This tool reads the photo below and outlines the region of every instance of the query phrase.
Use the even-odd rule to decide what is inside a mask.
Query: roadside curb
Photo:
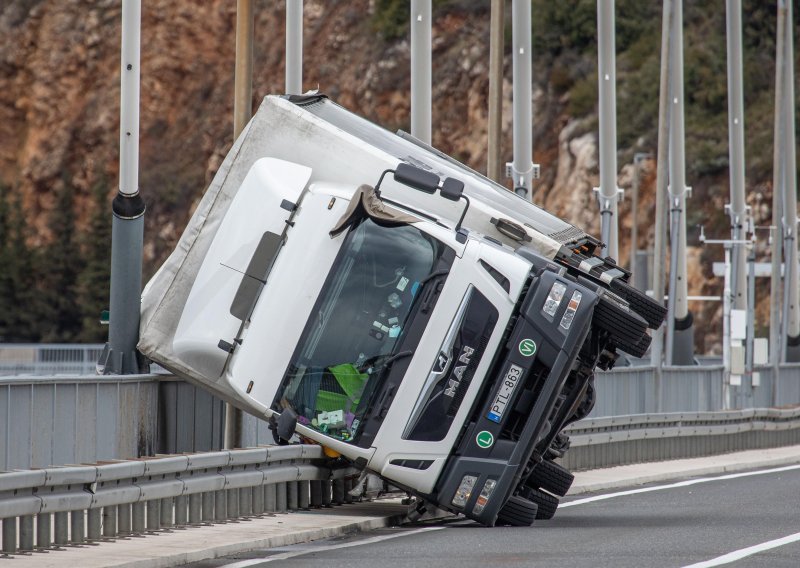
[[[575,481],[567,495],[571,496],[594,492],[633,487],[634,486],[699,476],[718,475],[741,472],[754,469],[800,464],[800,445],[766,450],[758,450],[719,455],[710,457],[647,463],[593,470],[575,473]],[[750,453],[756,454],[773,453],[785,454],[772,457],[756,457],[748,459]],[[603,475],[613,478],[593,481],[585,478]],[[646,471],[671,466],[668,471],[651,472]]]

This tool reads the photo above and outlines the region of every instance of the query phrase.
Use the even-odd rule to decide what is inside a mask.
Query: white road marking
[[[356,541],[345,543],[325,546],[311,547],[258,559],[250,559],[223,565],[219,568],[244,568],[278,560],[283,560],[307,554],[323,552],[370,544],[405,536],[444,529],[445,527],[435,526],[437,527],[425,527],[414,530],[399,532],[386,535],[382,535]]]
[[[692,479],[670,484],[635,489],[595,496],[562,503],[559,505],[559,509],[624,496],[689,486],[703,483],[733,479],[752,476],[768,474],[800,469],[800,465],[792,465],[776,468],[756,471],[737,473],[714,477]]]
[[[730,553],[705,561],[685,566],[684,568],[709,568],[726,564],[731,563],[736,561],[764,551],[776,548],[789,544],[800,541],[800,533],[796,533],[791,535],[749,547],[734,551]]]

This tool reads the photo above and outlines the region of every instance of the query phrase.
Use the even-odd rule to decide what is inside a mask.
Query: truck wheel
[[[649,334],[645,333],[636,345],[622,344],[618,345],[618,348],[634,357],[640,358],[645,355],[651,343],[652,338]]]
[[[526,493],[526,497],[537,505],[536,519],[551,519],[554,515],[558,506],[559,502],[558,498],[538,489],[535,489],[528,487]]]
[[[652,329],[657,329],[663,322],[667,313],[667,308],[631,285],[618,279],[611,280],[610,289],[629,303],[632,309],[645,319],[648,325]]]
[[[646,333],[647,323],[644,319],[622,303],[619,303],[613,299],[604,295],[596,306],[594,313],[593,323],[608,332],[618,345],[635,346]]]
[[[566,495],[574,480],[574,475],[565,468],[555,462],[547,460],[544,460],[534,468],[526,483],[531,489],[541,488],[557,496],[562,496]]]
[[[497,524],[516,526],[531,526],[537,517],[537,504],[520,496],[512,496],[502,508],[498,515]]]

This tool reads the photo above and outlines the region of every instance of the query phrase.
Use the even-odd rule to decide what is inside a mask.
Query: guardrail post
[[[187,511],[188,497],[184,495],[175,497],[174,505],[174,522],[175,526],[179,526],[186,525],[188,521],[188,515]]]
[[[17,517],[11,517],[2,519],[2,551],[5,553],[15,553],[17,550]]]
[[[298,481],[299,501],[299,507],[301,510],[305,510],[309,509],[309,501],[310,483],[308,480]]]
[[[29,515],[30,516],[23,516],[19,518],[20,544],[19,548],[23,551],[30,551],[34,549],[34,517]]]
[[[277,489],[276,484],[270,484],[264,485],[265,512],[272,513],[277,512]]]
[[[288,510],[293,511],[298,509],[298,482],[294,481],[286,482],[287,490]]]
[[[36,540],[38,548],[48,548],[51,544],[51,514],[47,513],[39,513],[37,516],[37,538]]]
[[[214,502],[215,492],[204,492],[202,495],[202,511],[201,516],[202,522],[210,522],[214,520]]]
[[[87,514],[88,520],[88,540],[93,541],[101,539],[101,511],[98,507],[94,509],[89,509]]]
[[[109,538],[117,537],[117,522],[118,506],[107,506],[103,508],[102,520],[103,522],[103,536]]]
[[[276,503],[275,508],[276,512],[283,513],[287,511],[287,485],[284,481],[280,483],[276,484]]]
[[[239,515],[243,517],[253,516],[253,489],[249,487],[239,489]]]
[[[345,500],[344,493],[345,495],[345,483],[343,479],[337,479],[333,481],[332,502],[337,505],[343,504]]]
[[[132,504],[122,504],[118,506],[118,534],[130,534],[132,531],[132,523],[131,519],[132,511]]]
[[[146,501],[147,507],[147,512],[146,525],[147,531],[155,531],[160,529],[160,500],[156,499]]]
[[[69,514],[68,512],[56,512],[54,515],[54,524],[55,528],[54,541],[54,545],[62,545],[67,544],[68,540]]]
[[[227,518],[235,518],[239,516],[239,489],[226,489],[227,497],[226,495],[227,503]]]
[[[327,508],[331,507],[332,497],[332,484],[331,480],[322,480],[322,506]]]
[[[352,503],[355,499],[350,495],[350,491],[354,488],[355,480],[351,479],[344,479],[344,499],[345,503]]]
[[[320,508],[323,503],[323,481],[319,480],[311,480],[309,489],[310,493],[310,506],[314,508]]]
[[[254,515],[259,516],[263,514],[265,510],[265,485],[260,485],[252,488],[252,507]]]
[[[133,533],[139,534],[145,532],[146,524],[146,502],[139,502],[134,504],[133,503],[132,518],[132,525]]]
[[[196,494],[191,494],[188,499],[189,515],[189,524],[200,524],[202,517],[203,498],[207,495],[198,493]]]
[[[226,503],[226,490],[222,489],[214,492],[214,520],[219,521],[224,521],[226,517],[227,508]]]
[[[173,526],[173,498],[168,497],[160,499],[159,507],[160,511],[160,522],[161,528],[167,528]]]
[[[71,530],[70,541],[73,543],[81,543],[85,541],[85,512],[82,510],[77,510],[70,513]]]

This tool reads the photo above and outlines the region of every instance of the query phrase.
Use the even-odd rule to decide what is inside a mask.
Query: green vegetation
[[[75,189],[64,182],[57,192],[56,204],[48,220],[48,227],[52,235],[48,245],[38,249],[28,245],[31,235],[25,222],[20,201],[8,187],[0,185],[0,305],[0,342],[71,342],[82,341],[99,342],[105,339],[107,330],[98,324],[100,311],[108,306],[110,259],[110,212],[104,188],[98,186],[95,190],[94,208],[89,233],[76,235],[73,199]]]

